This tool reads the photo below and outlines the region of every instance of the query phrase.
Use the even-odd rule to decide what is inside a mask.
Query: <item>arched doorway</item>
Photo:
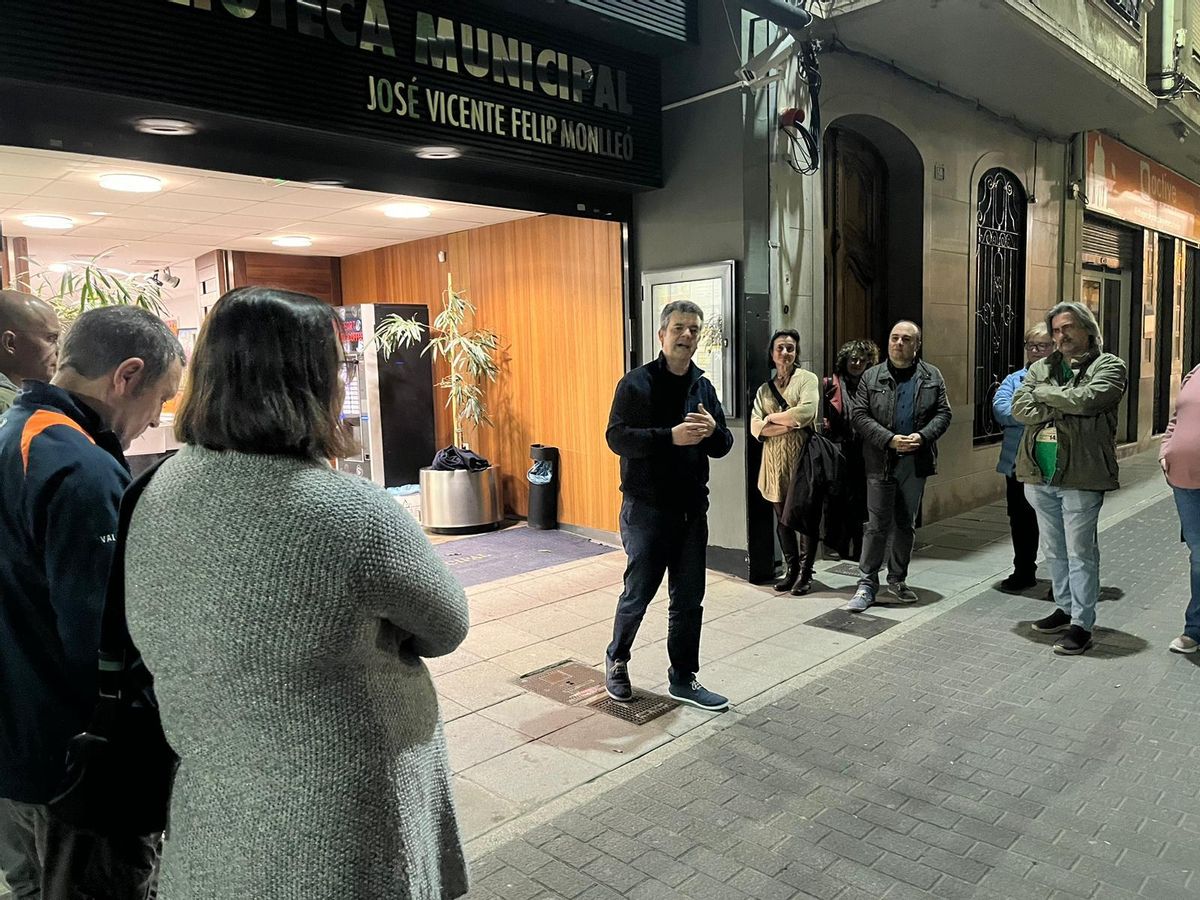
[[[846,341],[866,337],[875,341],[883,351],[890,324],[903,317],[921,323],[923,306],[923,257],[924,167],[918,150],[900,130],[872,116],[852,115],[839,118],[827,128],[824,140],[825,312],[824,320],[825,370],[831,370],[839,347]]]

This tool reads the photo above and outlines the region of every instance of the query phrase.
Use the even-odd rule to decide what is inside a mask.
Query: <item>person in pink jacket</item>
[[[1191,568],[1190,600],[1185,612],[1183,633],[1171,642],[1169,649],[1175,653],[1192,654],[1200,647],[1200,378],[1195,378],[1199,365],[1184,377],[1173,415],[1162,440],[1159,460],[1167,480],[1173,491],[1181,524],[1183,538],[1189,548]]]

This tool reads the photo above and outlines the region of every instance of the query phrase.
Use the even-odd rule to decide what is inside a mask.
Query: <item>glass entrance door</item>
[[[1090,309],[1100,325],[1105,350],[1116,355],[1125,361],[1130,373],[1136,368],[1133,357],[1131,293],[1132,281],[1129,271],[1113,272],[1087,270],[1082,277],[1082,302]],[[1136,417],[1133,412],[1135,399],[1131,385],[1135,382],[1131,375],[1130,382],[1118,411],[1117,443],[1136,442],[1136,436],[1130,432],[1136,425]]]

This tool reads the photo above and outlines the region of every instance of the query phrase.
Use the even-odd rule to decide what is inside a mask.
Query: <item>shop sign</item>
[[[1107,135],[1089,131],[1086,138],[1087,158],[1086,198],[1089,211],[1101,213],[1157,231],[1200,242],[1200,186]]]
[[[138,3],[92,0],[84,10],[70,0],[6,0],[6,30],[12,42],[0,37],[0,76],[73,84],[311,128],[386,139],[413,148],[450,146],[475,159],[554,169],[601,180],[655,186],[661,182],[660,86],[657,60],[514,17],[480,3],[463,0],[144,0]],[[171,46],[170,54],[149,49]]]

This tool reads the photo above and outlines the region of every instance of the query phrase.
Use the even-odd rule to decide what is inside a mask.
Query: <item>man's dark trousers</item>
[[[914,455],[908,454],[895,459],[890,477],[867,475],[867,501],[869,520],[864,532],[863,550],[860,559],[859,587],[866,587],[874,594],[879,586],[878,573],[887,556],[888,583],[896,584],[906,581],[915,539],[915,525],[927,478],[916,475],[916,460]]]
[[[1007,510],[1014,553],[1014,574],[1021,577],[1035,578],[1037,568],[1036,559],[1039,542],[1039,528],[1036,513],[1025,497],[1024,485],[1013,476],[1006,476],[1007,490],[1006,494]]]
[[[636,498],[625,497],[620,516],[621,536],[628,560],[624,578],[624,590],[619,599],[614,626],[614,638],[607,651],[610,660],[628,662],[638,629],[649,604],[661,585],[665,573],[668,577],[669,604],[667,648],[671,668],[669,676],[672,683],[688,684],[699,669],[699,650],[706,579],[705,561],[708,535],[706,509],[678,510],[660,509]]]

